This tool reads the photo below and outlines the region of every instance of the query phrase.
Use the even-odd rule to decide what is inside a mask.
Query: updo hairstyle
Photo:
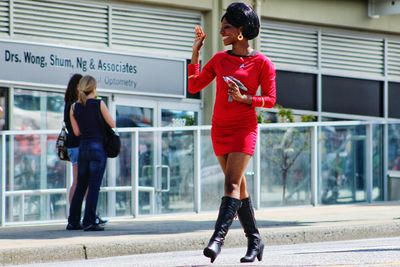
[[[251,6],[247,4],[239,2],[231,3],[227,8],[226,13],[222,16],[221,21],[225,18],[227,22],[237,28],[242,27],[242,34],[245,38],[249,40],[253,39],[258,36],[260,27],[260,22],[257,14]]]

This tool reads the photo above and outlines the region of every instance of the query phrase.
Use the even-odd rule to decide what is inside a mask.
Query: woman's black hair
[[[66,102],[74,102],[78,100],[78,92],[77,87],[80,80],[83,76],[80,74],[74,74],[70,79],[68,83],[67,89],[65,93],[64,100]]]
[[[257,14],[250,5],[244,3],[236,2],[231,4],[227,8],[226,13],[222,16],[221,21],[225,18],[228,23],[236,27],[242,27],[242,34],[245,38],[249,40],[253,39],[258,36],[260,27],[259,19]]]

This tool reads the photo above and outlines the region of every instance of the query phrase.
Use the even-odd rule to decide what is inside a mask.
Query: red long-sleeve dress
[[[261,53],[257,52],[250,56],[243,57],[230,54],[228,51],[217,52],[206,65],[200,70],[199,64],[189,64],[188,69],[188,91],[191,93],[197,93],[205,87],[216,77],[216,100],[214,106],[212,121],[211,135],[214,151],[217,156],[221,156],[233,152],[242,152],[253,156],[256,143],[258,128],[255,107],[263,107],[270,108],[274,106],[276,98],[275,75],[275,68],[272,62],[265,56]],[[228,102],[228,91],[229,87],[223,79],[224,76],[231,76],[241,81],[248,91],[240,91],[244,94],[253,96],[251,105],[236,101]],[[255,96],[258,88],[261,84],[261,96]]]

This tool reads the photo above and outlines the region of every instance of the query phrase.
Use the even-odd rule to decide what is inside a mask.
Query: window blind
[[[14,0],[14,12],[13,16],[14,22],[14,35],[34,36],[39,37],[75,40],[80,41],[107,44],[108,40],[108,9],[106,5],[92,5],[73,2],[52,1],[38,0]]]
[[[388,58],[387,62],[388,66],[388,75],[396,76],[399,77],[400,73],[400,42],[396,42],[390,41],[388,43],[388,54],[387,52]]]
[[[272,25],[267,22],[263,22],[262,25],[260,34],[261,40],[261,52],[268,56],[277,65],[291,65],[302,66],[312,68],[317,68],[318,44],[318,38],[317,31],[309,30],[304,30],[281,26]]]
[[[4,33],[8,34],[9,32],[9,1],[0,1],[0,33]]]
[[[384,46],[383,39],[373,39],[354,36],[349,36],[326,33],[322,33],[321,42],[321,64],[322,69],[329,69],[371,73],[380,74],[384,74]]]
[[[164,53],[167,51],[182,53],[186,53],[189,57],[191,56],[195,25],[201,24],[201,14],[182,11],[177,12],[159,9],[147,9],[143,7],[132,9],[114,7],[112,10],[112,43],[114,44],[139,48],[146,48],[155,51],[160,51]]]

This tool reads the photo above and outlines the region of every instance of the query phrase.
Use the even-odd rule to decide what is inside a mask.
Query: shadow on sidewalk
[[[90,236],[101,236],[105,237],[110,236],[148,235],[165,235],[185,233],[191,233],[201,231],[212,231],[214,227],[215,221],[208,221],[173,220],[165,221],[158,220],[156,221],[134,221],[132,218],[132,221],[118,221],[108,223],[105,227],[105,231],[95,232],[85,232],[81,230],[75,231],[69,231],[65,230],[66,224],[43,225],[29,226],[13,226],[0,228],[0,239],[58,239],[73,237]],[[259,220],[257,222],[259,228],[287,227],[311,226],[317,222],[298,222]],[[235,220],[231,228],[232,229],[241,229],[241,226],[238,220]]]

